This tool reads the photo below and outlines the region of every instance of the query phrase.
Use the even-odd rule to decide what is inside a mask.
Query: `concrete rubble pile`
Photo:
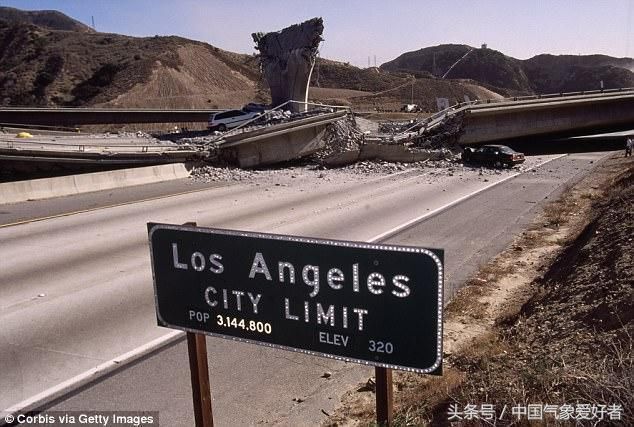
[[[353,173],[370,174],[388,174],[403,171],[417,167],[422,167],[425,162],[408,163],[381,161],[360,161],[348,166],[343,167],[342,169]]]
[[[257,175],[258,171],[248,170],[232,167],[206,166],[201,167],[197,167],[192,170],[191,177],[194,181],[208,182],[221,181],[248,181],[254,179]]]
[[[339,154],[350,152],[359,152],[363,141],[364,136],[357,126],[354,117],[350,115],[344,119],[337,121],[327,127],[322,139],[325,145],[323,149],[313,155],[314,159],[320,162]]]
[[[426,133],[422,133],[419,137],[414,139],[414,146],[422,148],[437,149],[446,149],[459,154],[462,150],[458,143],[458,140],[463,131],[462,123],[463,119],[461,115],[452,115],[446,117],[439,126]]]
[[[391,134],[395,134],[407,131],[409,129],[415,124],[414,119],[409,121],[397,121],[381,122],[378,129],[380,133]],[[413,129],[410,131],[414,131],[417,129]],[[419,127],[423,126],[421,124]]]
[[[369,133],[361,131],[353,116],[348,116],[345,120],[341,120],[330,125],[327,129],[324,137],[325,147],[317,153],[313,155],[313,159],[328,167],[340,167],[368,160],[381,160],[396,163],[412,163],[424,161],[454,160],[462,150],[457,143],[457,138],[461,129],[459,120],[451,116],[438,129],[423,138],[419,136],[394,138],[394,134],[381,134],[373,136]],[[399,129],[413,126],[411,122],[400,125]],[[414,131],[412,135],[421,135]]]

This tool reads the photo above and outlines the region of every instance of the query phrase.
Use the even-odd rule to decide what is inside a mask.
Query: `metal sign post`
[[[212,412],[210,387],[207,358],[206,341],[205,335],[197,333],[187,332],[187,341],[191,378],[195,423],[197,427],[213,427],[213,416]]]
[[[388,426],[392,424],[393,420],[393,393],[392,370],[388,368],[375,367],[376,393],[376,408],[377,424],[380,426]]]
[[[211,402],[211,395],[209,377],[207,352],[205,335],[200,333],[186,332],[191,380],[195,423],[196,427],[213,427],[213,416]],[[183,224],[187,226],[197,226],[194,221]]]

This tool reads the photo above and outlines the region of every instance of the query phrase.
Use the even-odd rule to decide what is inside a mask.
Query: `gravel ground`
[[[504,176],[523,171],[531,171],[548,156],[527,157],[524,164],[508,169],[499,169],[469,166],[464,165],[459,161],[427,161],[412,163],[394,163],[383,161],[368,161],[360,162],[340,168],[326,169],[315,163],[307,163],[289,166],[282,168],[249,170],[230,167],[206,166],[194,169],[190,178],[199,182],[236,181],[254,185],[271,184],[291,186],[300,181],[308,181],[317,184],[321,181],[359,181],[371,176],[379,176],[408,171],[416,172],[427,178],[429,183],[434,183],[445,177],[458,177],[465,180],[476,179],[486,181],[493,176]]]

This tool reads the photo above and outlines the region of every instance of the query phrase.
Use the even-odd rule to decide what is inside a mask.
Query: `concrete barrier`
[[[0,204],[12,203],[56,197],[137,185],[153,183],[189,177],[190,169],[183,162],[170,164],[109,171],[21,181],[5,183],[0,184]]]

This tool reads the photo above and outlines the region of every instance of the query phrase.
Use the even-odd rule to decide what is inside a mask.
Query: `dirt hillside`
[[[0,21],[0,79],[1,97],[3,105],[50,105],[73,106],[109,104],[124,106],[154,106],[209,107],[242,105],[244,101],[257,99],[256,92],[259,78],[256,59],[247,55],[236,55],[203,43],[177,37],[155,37],[139,38],[106,33],[47,30],[34,25]],[[227,93],[235,93],[236,99],[230,102]]]
[[[576,91],[599,90],[601,80],[605,89],[634,86],[634,61],[630,58],[615,58],[604,55],[539,55],[527,60],[521,60],[507,56],[498,51],[487,47],[475,48],[465,45],[446,44],[404,53],[397,58],[381,65],[382,69],[393,71],[427,73],[439,77],[447,74],[446,78],[462,78],[471,79],[498,92],[508,95],[536,93],[540,94]]]
[[[256,56],[228,52],[205,43],[174,36],[141,38],[97,32],[58,12],[27,12],[4,8],[0,12],[0,104],[5,105],[80,106],[99,105],[127,107],[192,107],[225,108],[241,106],[248,102],[269,102],[268,88],[260,74]],[[388,72],[377,68],[362,69],[343,63],[319,58],[312,76],[312,90],[309,96],[313,101],[352,105],[361,108],[370,108],[380,104],[381,108],[398,110],[405,103],[412,102],[411,73]],[[438,82],[431,75],[417,73],[413,101],[435,112],[435,97],[463,100],[465,95],[473,99],[499,96],[471,82],[449,81]]]
[[[44,29],[85,32],[95,32],[92,28],[55,10],[27,11],[23,11],[15,8],[7,7],[0,7],[0,20],[11,22],[19,22],[36,25]]]
[[[471,100],[480,99],[492,99],[501,98],[500,94],[484,87],[473,80],[453,79],[444,80],[438,79],[427,73],[411,73],[395,71],[389,71],[376,67],[361,69],[345,63],[328,60],[319,59],[311,77],[311,89],[309,95],[312,99],[327,102],[348,104],[364,110],[371,110],[376,108],[386,110],[399,110],[403,104],[410,103],[418,104],[426,112],[437,112],[436,98],[446,98],[453,104],[465,101],[465,96]]]
[[[177,67],[163,66],[161,59],[156,60],[147,81],[139,82],[114,99],[104,102],[103,105],[108,106],[144,107],[149,103],[157,107],[184,108],[206,107],[210,108],[229,107],[238,107],[253,101],[267,101],[266,97],[258,94],[258,82],[250,71],[242,72],[223,60],[222,56],[214,54],[213,49],[201,44],[183,43],[175,47],[175,57],[179,65]]]

